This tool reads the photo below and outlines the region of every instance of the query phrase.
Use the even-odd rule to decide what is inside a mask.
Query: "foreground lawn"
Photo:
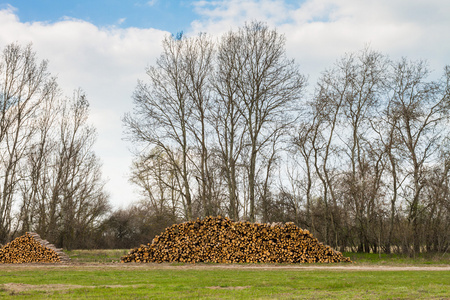
[[[450,299],[450,271],[373,271],[339,270],[328,268],[318,270],[273,268],[269,269],[263,268],[241,268],[211,267],[203,265],[200,269],[189,265],[161,265],[116,264],[102,265],[83,264],[62,266],[52,265],[10,266],[0,265],[0,298],[59,299],[83,299],[87,298],[102,299],[259,299],[409,299]]]

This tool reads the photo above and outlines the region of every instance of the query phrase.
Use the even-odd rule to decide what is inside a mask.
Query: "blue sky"
[[[450,39],[447,34],[450,27],[450,1],[436,0],[280,0],[224,0],[204,1],[132,0],[128,1],[112,0],[0,0],[0,51],[9,43],[32,44],[39,58],[49,60],[49,71],[58,78],[58,82],[65,95],[71,95],[74,89],[81,88],[86,92],[91,108],[90,120],[97,129],[98,137],[95,149],[103,164],[103,173],[108,182],[106,186],[114,206],[119,207],[139,199],[128,179],[132,156],[130,151],[131,145],[123,140],[122,116],[133,109],[132,94],[138,80],[146,80],[145,67],[154,64],[161,52],[161,41],[165,36],[182,31],[188,36],[200,32],[205,32],[216,38],[228,30],[242,26],[245,22],[254,20],[263,21],[286,36],[286,54],[298,63],[302,72],[309,77],[309,84],[313,89],[319,74],[347,52],[357,52],[367,45],[394,58],[426,59],[437,78],[444,66],[450,64]]]
[[[87,21],[101,27],[117,26],[123,28],[131,27],[144,28],[153,28],[175,33],[189,30],[191,21],[203,18],[197,11],[199,6],[202,7],[214,6],[219,1],[185,1],[151,0],[133,0],[129,1],[111,0],[78,0],[74,1],[66,0],[11,0],[9,1],[0,1],[0,9],[5,8],[10,5],[17,9],[16,13],[22,22],[45,22],[54,23],[62,20],[65,18],[73,18]],[[293,0],[281,1],[291,9],[297,8],[305,1]]]
[[[197,17],[192,1],[170,1],[158,0],[154,1],[142,0],[123,1],[117,0],[79,0],[75,1],[57,0],[12,0],[10,1],[2,1],[0,8],[5,8],[8,4],[18,9],[17,14],[22,22],[36,22],[36,21],[53,23],[61,20],[66,17],[79,19],[90,22],[100,27],[109,26],[127,27],[154,28],[168,31],[174,33],[185,30],[189,27],[190,22]]]

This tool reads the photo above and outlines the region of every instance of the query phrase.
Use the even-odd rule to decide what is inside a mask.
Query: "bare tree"
[[[401,143],[404,156],[403,160],[404,166],[408,170],[409,184],[405,185],[408,205],[408,220],[411,225],[411,235],[414,253],[420,252],[420,228],[419,219],[422,212],[420,207],[423,200],[422,194],[426,184],[427,165],[435,159],[438,150],[442,144],[442,133],[445,128],[443,124],[448,120],[448,111],[450,106],[449,73],[447,67],[442,81],[436,82],[427,82],[426,78],[430,74],[424,61],[412,62],[403,59],[394,65],[392,89],[392,112],[397,117],[396,132]]]
[[[313,163],[316,174],[320,181],[322,186],[322,190],[320,198],[324,206],[324,211],[325,223],[323,236],[326,243],[331,244],[332,242],[337,243],[337,234],[335,220],[333,211],[337,206],[337,199],[335,191],[336,185],[337,161],[340,161],[341,147],[335,143],[339,123],[339,119],[344,103],[344,95],[334,94],[333,90],[335,85],[343,84],[335,76],[334,71],[330,70],[325,72],[319,80],[317,91],[313,101],[310,103],[312,112],[314,116],[313,131],[311,134],[311,145],[313,149],[314,156]]]
[[[265,151],[261,151],[260,155],[263,159],[265,163],[261,167],[258,173],[264,173],[257,177],[262,178],[261,182],[258,187],[259,205],[261,209],[262,221],[265,222],[269,222],[269,212],[271,208],[268,204],[274,200],[273,193],[270,188],[274,185],[272,175],[275,171],[277,164],[280,159],[279,151],[281,153],[281,144],[283,144],[282,137],[287,135],[287,133],[281,130],[276,130],[276,132],[268,143],[269,147],[265,147]]]
[[[0,242],[5,242],[10,233],[12,222],[12,208],[16,198],[18,188],[20,165],[27,151],[29,143],[35,131],[34,113],[39,104],[46,98],[51,89],[45,86],[54,84],[47,71],[47,62],[43,61],[39,64],[31,46],[22,47],[16,44],[10,44],[5,47],[1,56],[0,67],[0,162]]]
[[[448,140],[439,154],[439,161],[444,163],[441,165],[436,165],[430,170],[426,176],[426,186],[424,190],[423,206],[426,210],[422,214],[421,222],[423,227],[424,236],[421,236],[422,244],[426,244],[426,252],[440,252],[445,253],[450,248],[450,238],[448,233],[450,232],[450,181],[450,159],[448,151]]]
[[[134,93],[135,110],[133,114],[126,114],[124,120],[130,139],[141,142],[145,145],[157,146],[165,152],[172,165],[176,170],[181,181],[182,190],[181,191],[185,218],[189,220],[193,218],[191,188],[191,171],[189,165],[190,161],[189,154],[193,146],[188,124],[192,124],[193,112],[193,103],[187,90],[185,81],[188,75],[183,65],[186,44],[183,38],[177,39],[166,37],[163,42],[163,53],[157,61],[156,66],[148,67],[147,72],[150,82],[148,85],[140,81]],[[181,162],[177,163],[173,148],[179,149],[181,153]]]
[[[20,231],[23,235],[26,231],[37,230],[42,233],[43,220],[46,218],[46,203],[48,196],[47,192],[50,182],[52,158],[52,154],[57,147],[56,142],[58,115],[61,112],[60,107],[60,92],[55,83],[46,87],[52,89],[48,93],[35,113],[36,115],[36,131],[33,139],[30,143],[26,156],[26,160],[22,166],[21,171],[21,176],[24,180],[20,181],[22,200],[19,219]]]
[[[108,196],[104,190],[104,182],[101,177],[101,164],[92,149],[96,138],[95,129],[87,123],[89,106],[83,91],[77,90],[71,100],[58,101],[44,108],[48,110],[43,114],[36,139],[36,143],[31,145],[27,160],[22,170],[24,180],[20,184],[22,188],[22,201],[20,215],[20,220],[22,231],[33,230],[59,246],[69,249],[75,247],[85,247],[92,244],[90,240],[97,229],[101,219],[109,209]]]
[[[179,184],[180,180],[177,176],[179,176],[177,169],[173,167],[173,161],[167,158],[166,150],[158,148],[154,148],[145,156],[139,156],[133,163],[132,172],[130,181],[140,187],[143,200],[147,201],[156,214],[163,214],[163,212],[169,210],[173,216],[179,215],[180,199],[182,188]]]
[[[399,152],[401,148],[401,143],[398,138],[396,130],[399,116],[392,112],[392,98],[389,94],[389,88],[388,86],[386,96],[379,107],[380,111],[377,113],[377,117],[371,120],[371,125],[376,137],[376,141],[379,145],[378,150],[381,156],[385,155],[385,168],[389,178],[384,180],[385,192],[387,198],[390,205],[386,209],[388,217],[387,236],[385,240],[384,250],[387,254],[391,252],[394,236],[394,231],[396,227],[396,219],[398,219],[398,202],[400,198],[399,192],[404,181],[402,174],[404,173],[400,167],[400,164],[402,159]],[[389,85],[388,81],[386,84]]]
[[[70,249],[75,246],[77,241],[88,234],[91,229],[103,214],[109,210],[108,197],[104,190],[104,182],[101,177],[101,164],[92,149],[96,139],[95,128],[87,123],[89,104],[83,91],[77,90],[74,95],[73,99],[67,107],[63,107],[60,136],[61,136],[57,170],[57,173],[62,173],[61,179],[58,183],[58,196],[61,200],[61,210],[58,214],[62,216],[59,228],[59,246]]]
[[[188,127],[196,141],[199,154],[200,165],[197,168],[199,172],[200,197],[205,217],[215,213],[212,203],[212,199],[213,179],[210,174],[210,169],[208,165],[209,157],[209,141],[208,136],[212,136],[207,132],[209,131],[208,120],[209,119],[211,91],[209,78],[213,70],[213,55],[214,45],[209,37],[204,34],[200,34],[199,36],[179,41],[184,44],[182,55],[182,65],[185,70],[186,77],[183,82],[186,88],[187,94],[192,104],[192,122],[187,123]]]
[[[292,115],[303,87],[305,80],[294,63],[286,58],[284,47],[284,37],[261,23],[255,22],[238,30],[225,35],[219,47],[217,60],[218,68],[212,81],[208,79],[213,69],[214,44],[204,35],[181,39],[166,38],[163,43],[164,52],[158,61],[156,67],[149,67],[148,72],[151,81],[150,85],[139,84],[134,97],[137,108],[134,116],[127,115],[124,120],[132,138],[164,149],[169,155],[171,146],[177,146],[183,155],[179,170],[180,178],[183,183],[182,197],[186,207],[185,215],[187,219],[192,218],[193,185],[192,176],[196,177],[203,209],[206,215],[212,213],[211,199],[214,181],[210,174],[208,163],[212,146],[208,146],[208,130],[213,126],[218,138],[225,169],[230,200],[229,210],[234,219],[238,217],[236,173],[236,164],[238,156],[242,155],[242,144],[247,138],[250,156],[248,169],[250,209],[249,219],[254,220],[257,183],[258,156],[262,149],[293,120]],[[195,166],[198,171],[198,177],[188,169],[188,164]],[[216,106],[210,107],[213,92]],[[198,160],[193,151],[195,148],[199,149]]]
[[[382,54],[365,48],[357,57],[350,55],[341,62],[343,84],[337,92],[344,99],[343,120],[349,130],[348,138],[345,133],[340,134],[345,144],[346,152],[349,158],[350,170],[345,181],[349,186],[347,195],[352,201],[358,226],[360,245],[360,251],[369,252],[372,238],[370,232],[374,226],[376,205],[380,189],[384,167],[383,162],[383,151],[378,151],[379,146],[373,142],[370,122],[375,116],[377,106],[383,93],[388,62]]]
[[[234,63],[238,61],[239,51],[229,51],[229,48],[237,49],[240,45],[241,41],[236,37],[234,32],[229,32],[222,37],[217,52],[216,63],[217,65],[215,73],[212,79],[212,84],[214,88],[215,96],[211,114],[211,123],[216,132],[218,147],[221,156],[223,172],[226,179],[229,200],[228,207],[228,214],[231,219],[239,220],[239,180],[238,176],[239,168],[239,159],[241,155],[244,144],[245,133],[247,127],[238,109],[239,93],[237,78],[241,72],[241,65]]]
[[[237,66],[230,79],[235,81],[237,91],[236,106],[245,122],[249,149],[248,180],[250,210],[248,216],[251,221],[255,220],[256,213],[255,209],[257,182],[257,165],[260,152],[276,134],[295,119],[296,108],[305,84],[305,77],[300,74],[297,65],[291,60],[287,59],[285,52],[285,37],[261,22],[253,22],[242,27],[236,32],[230,32],[228,38],[230,42],[223,46],[223,51],[227,51],[236,60],[231,62]]]
[[[0,106],[1,110],[0,131],[0,240],[4,241],[18,231],[22,232],[31,230],[37,231],[44,237],[61,246],[69,247],[82,243],[86,243],[100,219],[108,209],[107,196],[103,189],[104,184],[101,178],[100,164],[92,149],[95,138],[95,129],[87,124],[88,112],[88,103],[84,94],[80,91],[76,92],[72,101],[64,101],[55,80],[47,71],[47,61],[38,63],[30,44],[24,48],[13,43],[4,49],[0,66],[1,81]],[[11,228],[14,221],[15,228]]]
[[[304,174],[305,179],[301,181],[299,180],[300,175],[292,176],[292,171],[288,173],[292,191],[293,191],[299,188],[304,190],[306,201],[306,214],[305,225],[310,228],[312,233],[316,234],[314,215],[313,215],[312,210],[314,175],[314,151],[313,142],[317,136],[316,123],[316,119],[318,116],[313,114],[312,118],[308,118],[305,113],[305,120],[298,127],[292,138],[293,150],[293,155],[297,157],[300,153],[300,160],[304,163],[299,163],[299,168],[301,168]],[[294,204],[295,210],[296,220],[298,220],[297,216],[300,212],[300,208],[298,204]],[[294,157],[293,161],[296,161]]]

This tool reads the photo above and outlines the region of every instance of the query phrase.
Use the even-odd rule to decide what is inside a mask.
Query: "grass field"
[[[72,262],[77,263],[111,263],[120,261],[120,257],[128,253],[130,249],[103,249],[101,250],[79,250],[65,251],[70,257]]]
[[[362,299],[450,299],[450,261],[447,255],[439,257],[421,257],[414,259],[392,256],[381,257],[364,254],[354,254],[354,264],[337,264],[319,265],[319,269],[313,269],[318,265],[256,265],[246,264],[240,265],[192,264],[121,264],[116,262],[127,250],[99,250],[93,251],[77,250],[68,252],[72,259],[72,264],[62,265],[54,264],[0,265],[0,298],[9,299],[62,299],[188,299]]]
[[[438,254],[431,254],[423,253],[419,254],[414,258],[412,258],[402,254],[398,254],[394,253],[390,254],[363,253],[358,253],[344,252],[344,256],[349,257],[351,260],[359,265],[365,264],[374,265],[440,265],[450,265],[450,253]]]

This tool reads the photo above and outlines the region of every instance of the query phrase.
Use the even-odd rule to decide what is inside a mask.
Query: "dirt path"
[[[178,264],[164,263],[160,264],[154,263],[129,263],[125,264],[119,263],[70,263],[66,264],[0,264],[0,274],[2,271],[6,272],[42,269],[62,269],[81,270],[85,269],[96,270],[119,269],[128,270],[154,270],[158,269],[199,270],[229,269],[250,270],[296,270],[300,271],[321,270],[362,271],[450,271],[450,265],[436,265],[432,266],[412,265],[359,265],[355,263],[349,264],[317,265],[293,265],[285,264],[281,265],[271,264],[184,264]]]
[[[32,291],[39,291],[49,293],[56,291],[65,291],[77,289],[83,289],[106,288],[126,288],[130,287],[130,285],[108,285],[88,286],[84,285],[64,284],[43,284],[37,285],[18,283],[7,283],[5,284],[0,284],[0,289],[1,289],[7,292],[11,295],[15,295],[17,294],[24,293]],[[142,285],[131,285],[133,287],[137,288],[145,286],[146,288],[155,287],[152,285],[146,285],[140,284]]]

